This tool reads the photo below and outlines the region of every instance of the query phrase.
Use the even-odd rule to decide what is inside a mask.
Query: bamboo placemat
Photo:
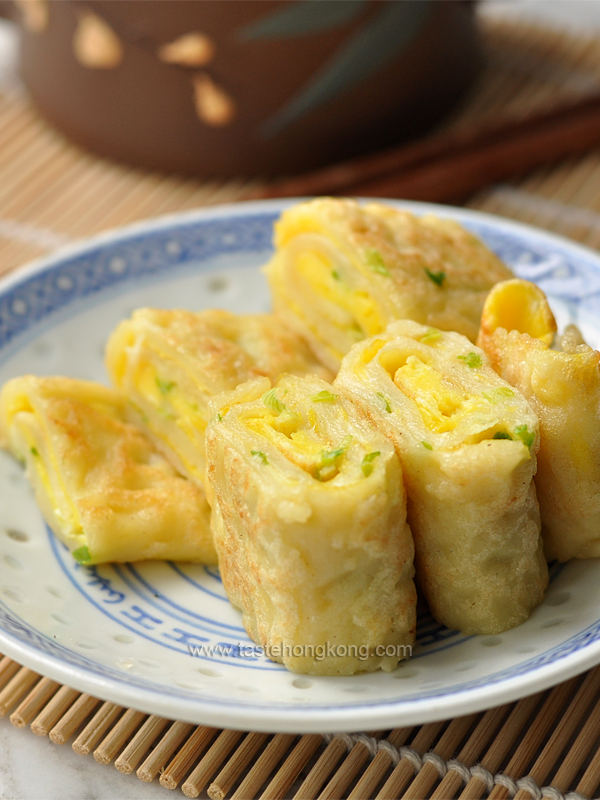
[[[65,687],[4,657],[0,661],[0,716],[10,714],[11,723],[62,744],[71,740],[74,750],[127,773],[135,772],[142,781],[158,780],[166,789],[180,788],[186,796],[220,798],[351,798],[519,798],[592,798],[600,785],[600,668],[537,695],[486,712],[417,727],[347,735],[295,735],[218,730],[165,719],[120,707]],[[17,84],[0,85],[0,273],[6,273],[63,243],[150,216],[243,199],[260,185],[260,181],[203,182],[147,173],[99,159],[67,142],[38,117]],[[523,24],[487,22],[485,33],[491,58],[479,84],[443,129],[459,129],[463,126],[520,116],[600,89],[600,41]],[[466,205],[546,227],[600,248],[600,149],[576,160],[540,170],[523,180],[492,187],[470,199]]]

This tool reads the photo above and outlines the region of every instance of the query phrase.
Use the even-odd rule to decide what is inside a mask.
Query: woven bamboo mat
[[[115,706],[42,677],[6,658],[0,659],[0,716],[10,714],[11,723],[62,744],[71,741],[74,750],[149,782],[157,778],[166,789],[180,788],[186,796],[220,798],[430,798],[574,798],[596,796],[600,785],[600,667],[546,692],[482,713],[416,727],[349,735],[273,735],[198,727]],[[69,144],[38,117],[17,84],[0,85],[0,273],[6,273],[63,243],[150,216],[243,199],[260,185],[260,181],[202,182],[147,173],[99,159]],[[490,58],[479,84],[443,128],[454,129],[480,122],[517,117],[600,89],[600,42],[522,24],[487,22],[485,31]],[[600,249],[600,149],[574,161],[542,169],[524,179],[489,188],[469,200],[467,206],[538,224]]]

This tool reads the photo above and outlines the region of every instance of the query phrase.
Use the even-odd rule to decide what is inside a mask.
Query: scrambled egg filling
[[[415,403],[425,427],[434,434],[444,434],[455,430],[462,424],[465,430],[463,443],[476,443],[486,439],[523,438],[513,431],[509,432],[494,406],[513,393],[507,388],[507,394],[497,389],[479,393],[470,392],[450,376],[442,374],[434,367],[426,362],[422,356],[395,351],[383,353],[380,357],[380,362],[402,393]]]
[[[386,323],[374,299],[367,292],[354,290],[345,282],[344,277],[324,254],[306,250],[299,253],[295,258],[297,272],[305,279],[315,294],[329,302],[345,313],[339,316],[339,320],[330,320],[341,328],[353,341],[358,341],[381,332],[386,327]]]
[[[439,433],[453,430],[469,415],[476,411],[485,409],[486,400],[482,397],[466,392],[462,387],[427,364],[416,355],[409,355],[405,364],[397,369],[393,375],[394,382],[403,393],[414,401],[418,408],[424,423],[432,432]]]
[[[491,292],[486,302],[485,313],[486,318],[485,323],[489,330],[503,328],[509,332],[515,330],[529,335],[551,345],[556,329],[556,323],[544,295],[538,287],[526,281],[518,280],[510,280],[497,285]]]
[[[50,447],[42,449],[40,442],[28,430],[23,432],[27,447],[32,457],[30,461],[38,475],[50,505],[61,522],[68,526],[68,535],[75,537],[85,537],[77,510],[61,479],[61,472],[54,453]],[[31,414],[36,417],[37,427],[41,428],[44,422],[39,418],[25,396],[19,398],[21,402],[19,406],[11,409],[11,418],[21,413]],[[59,503],[56,489],[60,489],[63,500]],[[52,462],[47,465],[46,460]],[[22,454],[24,459],[26,454]]]
[[[285,413],[275,416],[269,413],[262,416],[243,420],[249,429],[263,437],[289,461],[310,474],[315,474],[320,461],[320,455],[323,450],[323,443],[312,432],[300,429],[290,430],[289,421],[294,425],[294,421],[290,419],[290,415]],[[282,416],[285,424],[281,426]]]
[[[198,433],[202,434],[205,430],[208,421],[199,405],[187,399],[176,383],[158,375],[156,370],[151,364],[139,364],[135,377],[135,384],[138,391],[156,410],[164,418],[173,422],[182,432],[190,442],[198,442]],[[168,436],[168,428],[163,428],[160,433],[161,438],[165,440],[169,447],[176,452],[188,471],[202,480],[204,475],[198,475],[198,471],[181,450]]]
[[[248,417],[242,417],[245,427],[264,438],[283,455],[285,459],[322,482],[328,481],[339,475],[353,437],[347,435],[340,443],[327,441],[317,432],[315,415],[309,411],[309,427],[305,421],[303,415],[292,410],[272,395],[276,405],[275,414],[266,408],[263,415]],[[268,456],[260,450],[253,450],[251,454],[258,457],[264,465],[268,463]]]

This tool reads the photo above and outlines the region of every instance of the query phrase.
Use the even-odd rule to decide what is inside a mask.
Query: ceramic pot
[[[473,3],[460,0],[209,0],[23,0],[15,4],[23,31],[21,75],[39,111],[66,135],[94,152],[140,166],[198,176],[244,176],[295,173],[393,144],[422,133],[449,111],[476,75],[481,63]]]

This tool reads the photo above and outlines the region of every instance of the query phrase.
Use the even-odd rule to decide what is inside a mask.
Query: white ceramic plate
[[[300,677],[265,659],[252,646],[241,625],[240,615],[228,604],[217,571],[187,564],[152,563],[86,568],[78,566],[45,525],[17,462],[0,452],[0,650],[41,673],[102,698],[172,718],[230,728],[292,732],[382,729],[460,715],[513,700],[561,681],[600,662],[600,562],[575,562],[554,570],[546,599],[525,624],[500,636],[467,637],[439,626],[431,617],[420,618],[415,656],[393,672],[333,678]],[[138,306],[203,308],[222,307],[238,312],[268,310],[269,298],[265,280],[258,268],[269,256],[272,223],[287,201],[238,205],[155,220],[92,240],[37,263],[0,286],[0,382],[21,373],[58,374],[104,381],[103,345],[114,325]],[[480,235],[520,276],[536,280],[550,296],[560,324],[575,320],[591,343],[600,347],[600,258],[590,251],[543,232],[483,214],[420,204],[401,204],[418,213],[430,211],[457,219]]]

